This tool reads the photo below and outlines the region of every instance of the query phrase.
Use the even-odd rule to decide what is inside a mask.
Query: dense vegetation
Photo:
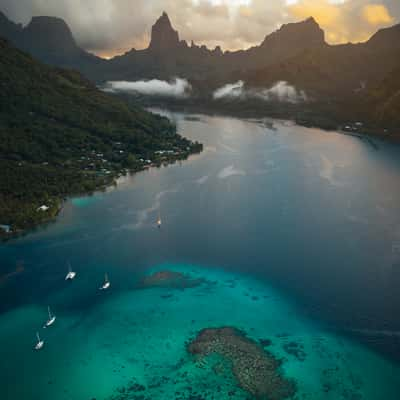
[[[5,40],[0,41],[0,225],[11,225],[13,231],[25,229],[47,220],[56,214],[63,197],[76,193],[92,191],[112,182],[116,176],[128,170],[141,170],[151,162],[156,164],[186,157],[192,152],[201,150],[201,145],[191,142],[177,134],[174,126],[165,118],[151,114],[139,108],[127,104],[119,99],[101,92],[77,72],[51,68],[39,63],[26,54],[12,47]],[[37,211],[42,204],[51,207],[46,211]]]
[[[400,123],[400,66],[399,66],[383,79],[383,81],[372,90],[367,98],[369,107],[370,108],[375,110],[374,117],[379,123],[384,123],[389,127],[399,131]]]

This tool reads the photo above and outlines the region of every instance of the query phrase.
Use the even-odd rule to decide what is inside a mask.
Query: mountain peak
[[[16,37],[15,36],[19,34],[22,30],[22,26],[11,21],[8,18],[4,13],[0,11],[0,36],[12,41],[16,39]]]
[[[400,24],[378,30],[366,43],[373,46],[392,47],[394,44],[397,48],[398,46],[400,35]]]
[[[179,46],[179,36],[177,31],[173,29],[172,25],[169,18],[168,14],[164,11],[160,18],[155,23],[152,28],[151,40],[149,48],[153,50],[158,51],[168,50]]]
[[[36,29],[40,28],[43,29],[56,29],[60,31],[63,31],[67,33],[72,35],[71,31],[66,22],[62,19],[57,17],[45,16],[33,16],[28,26],[29,27]]]
[[[304,21],[302,22],[306,23],[310,23],[313,24],[318,25],[318,24],[314,17],[312,16],[311,16]]]
[[[265,46],[273,42],[278,41],[282,46],[286,45],[290,45],[302,47],[308,47],[317,45],[321,45],[325,43],[324,32],[313,17],[310,17],[305,20],[300,22],[284,24],[281,28],[266,37],[262,45]]]
[[[75,41],[73,37],[72,33],[68,25],[63,19],[55,17],[43,16],[34,16],[26,28],[26,32],[33,37],[36,37],[36,40],[42,40],[48,42],[46,43],[52,42],[56,46],[71,45],[75,45]]]
[[[24,40],[23,48],[35,55],[46,54],[45,61],[47,62],[51,62],[51,61],[57,53],[62,59],[70,57],[73,55],[81,55],[82,51],[77,45],[70,29],[66,22],[60,18],[44,16],[38,16],[33,18],[24,30],[25,39]],[[48,61],[47,60],[47,55],[52,54]]]

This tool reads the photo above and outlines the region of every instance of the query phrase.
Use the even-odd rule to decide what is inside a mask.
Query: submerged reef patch
[[[262,347],[267,347],[272,345],[272,340],[268,339],[260,339],[259,342]]]
[[[161,288],[182,289],[193,288],[201,285],[207,282],[206,280],[201,278],[194,278],[187,274],[182,273],[174,271],[167,270],[163,271],[159,271],[145,277],[140,280],[138,287],[142,289],[149,288],[154,288],[158,287]]]
[[[110,397],[110,400],[151,400],[151,398],[144,395],[146,388],[146,387],[138,383],[133,379],[126,385],[128,386],[124,387],[121,387],[116,390],[117,392],[118,393]]]
[[[284,377],[280,369],[281,361],[277,360],[273,355],[265,350],[256,342],[248,338],[245,333],[237,329],[230,327],[225,327],[221,328],[208,328],[199,332],[195,339],[188,344],[187,348],[188,352],[195,356],[204,357],[214,354],[218,354],[228,360],[231,364],[232,371],[240,387],[249,393],[257,399],[280,400],[289,398],[295,394],[296,390],[295,383],[291,380]]]
[[[304,350],[304,346],[303,345],[293,341],[283,344],[283,348],[287,354],[294,356],[298,361],[304,361],[306,358],[306,354]]]

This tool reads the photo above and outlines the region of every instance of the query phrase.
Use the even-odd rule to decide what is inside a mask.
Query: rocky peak
[[[301,48],[304,47],[311,47],[325,44],[324,32],[313,17],[311,17],[303,21],[296,23],[289,23],[284,25],[278,30],[267,36],[261,46],[267,46],[273,42],[279,42],[280,46],[297,46]]]
[[[0,11],[0,36],[5,38],[11,41],[13,41],[16,39],[16,35],[20,34],[22,30],[22,26],[20,24],[16,24],[11,21]]]
[[[26,36],[35,43],[35,46],[41,46],[47,48],[61,49],[65,52],[68,52],[72,50],[76,50],[78,47],[73,37],[71,30],[64,20],[56,17],[39,16],[37,17],[33,17],[31,21],[25,29]]]
[[[38,33],[48,33],[55,34],[59,36],[64,36],[72,39],[72,34],[70,29],[64,20],[60,18],[45,16],[34,16],[31,20],[26,29],[30,30],[31,32]]]
[[[213,52],[213,54],[220,56],[224,55],[223,54],[223,52],[220,46],[218,46],[220,45],[216,46],[212,52]]]
[[[303,23],[313,25],[317,25],[319,28],[319,26],[317,22],[314,18],[315,17],[310,16],[310,17],[303,21]]]
[[[381,29],[372,36],[366,43],[367,46],[373,48],[379,48],[400,49],[400,23],[391,27]]]
[[[151,40],[149,48],[155,51],[162,51],[171,49],[179,47],[179,36],[177,31],[173,29],[169,18],[166,12],[163,12],[162,16],[155,23],[152,28]]]

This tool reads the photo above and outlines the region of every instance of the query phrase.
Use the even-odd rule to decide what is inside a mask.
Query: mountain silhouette
[[[393,81],[394,71],[400,71],[400,24],[379,30],[365,43],[333,45],[326,44],[324,32],[313,17],[300,22],[286,24],[274,32],[266,36],[260,44],[245,50],[223,52],[219,46],[213,49],[180,39],[178,31],[174,28],[168,15],[165,11],[152,27],[149,46],[142,50],[132,49],[126,53],[108,60],[104,60],[89,53],[78,46],[69,27],[62,19],[51,17],[34,17],[26,27],[11,22],[4,14],[0,13],[0,35],[8,39],[15,45],[48,64],[77,69],[93,81],[99,83],[111,80],[125,80],[130,81],[152,79],[168,80],[178,77],[189,80],[195,93],[204,100],[212,98],[212,93],[217,87],[242,80],[249,89],[268,88],[280,81],[284,81],[302,91],[315,103],[328,103],[334,105],[334,110],[365,107],[371,115],[392,115],[393,99],[384,111],[376,111],[376,98],[384,96],[389,81]],[[373,113],[368,107],[374,106]]]

